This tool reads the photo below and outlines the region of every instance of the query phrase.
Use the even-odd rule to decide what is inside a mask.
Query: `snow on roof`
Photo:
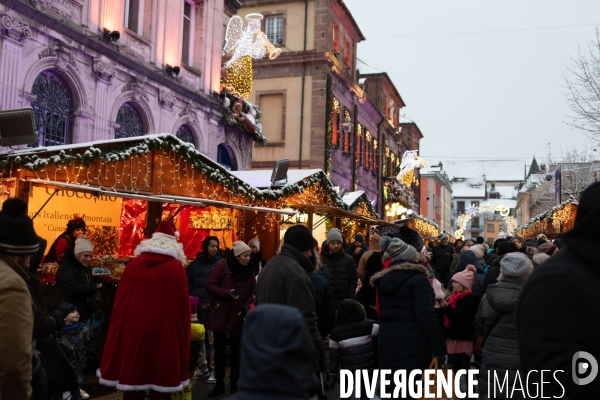
[[[452,182],[452,197],[455,198],[485,198],[485,184],[482,178],[466,178],[462,181],[456,181]]]
[[[538,186],[545,178],[545,174],[531,174],[527,179],[524,184],[519,191],[519,192],[524,193],[528,192],[532,190]]]
[[[493,192],[489,191],[492,193],[498,193],[500,194],[500,198],[505,199],[515,199],[517,198],[518,188],[514,186],[500,186],[496,185],[495,187],[495,191]]]
[[[491,202],[494,206],[503,205],[509,208],[509,209],[513,209],[515,208],[517,204],[517,200],[515,199],[506,199],[500,198],[502,199],[488,199],[487,201]]]
[[[525,172],[525,162],[517,160],[475,160],[439,159],[437,160],[426,160],[432,165],[437,164],[440,160],[443,164],[443,169],[448,175],[450,179],[459,177],[466,178],[481,177],[486,174],[486,181],[523,181]]]
[[[346,205],[350,206],[356,202],[365,192],[363,191],[356,191],[354,192],[348,192],[343,196],[343,200]]]
[[[239,179],[256,188],[262,189],[271,187],[271,182],[272,170],[251,170],[249,171],[231,171],[230,173]],[[297,183],[305,179],[322,171],[321,169],[300,169],[296,170],[292,169],[288,169],[287,176],[287,186]]]

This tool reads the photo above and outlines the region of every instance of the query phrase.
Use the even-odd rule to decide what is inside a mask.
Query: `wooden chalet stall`
[[[535,239],[540,234],[545,234],[548,238],[553,239],[557,237],[560,233],[565,233],[573,228],[577,211],[578,203],[574,201],[567,201],[547,211],[537,215],[516,230],[516,235],[525,239]]]
[[[241,237],[246,217],[244,212],[250,210],[273,214],[293,214],[293,212],[266,207],[270,202],[260,191],[244,183],[191,146],[172,135],[165,134],[56,147],[17,150],[5,156],[0,162],[1,193],[7,196],[16,196],[26,201],[37,233],[48,240],[49,245],[65,230],[67,221],[77,214],[83,217],[89,227],[88,234],[95,248],[95,254],[106,258],[117,257],[125,258],[133,255],[133,250],[142,239],[151,235],[158,223],[163,219],[172,219],[181,235],[179,239],[188,258],[193,258],[201,249],[201,242],[207,235],[214,235],[222,239],[221,249],[231,247],[231,243]]]
[[[278,187],[271,187],[271,170],[237,171],[231,173],[251,186],[262,190],[266,198],[273,199],[275,203],[270,203],[271,207],[289,211],[294,210],[296,215],[289,217],[282,217],[276,221],[268,221],[263,217],[257,216],[258,223],[250,230],[246,230],[246,240],[250,240],[254,235],[259,237],[262,249],[264,243],[268,244],[267,251],[263,250],[263,255],[268,259],[275,254],[281,243],[286,230],[294,224],[303,224],[313,231],[313,235],[320,245],[325,239],[327,230],[331,225],[342,229],[344,220],[360,221],[376,224],[377,220],[368,216],[359,214],[355,211],[363,212],[363,208],[358,204],[354,212],[349,210],[348,206],[340,196],[325,173],[319,169],[309,170],[288,170],[286,183]]]

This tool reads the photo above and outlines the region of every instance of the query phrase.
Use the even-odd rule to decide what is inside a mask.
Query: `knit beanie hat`
[[[478,244],[476,244],[469,249],[474,252],[478,259],[480,259],[484,257],[485,253],[485,249],[482,245]]]
[[[77,214],[74,214],[73,219],[69,220],[67,224],[67,232],[71,233],[75,230],[80,228],[85,230],[86,230],[86,224],[84,219]]]
[[[404,260],[413,260],[417,253],[416,249],[414,247],[407,244],[400,239],[394,238],[388,246],[386,252],[389,254],[393,261]]]
[[[517,247],[514,243],[505,241],[506,242],[502,242],[498,248],[498,255],[500,256],[511,253],[518,252],[518,248]]]
[[[522,253],[518,252],[514,252],[505,255],[500,262],[500,271],[503,276],[508,277],[512,277],[519,278],[527,276],[531,273],[533,269],[533,265],[527,256]]]
[[[23,200],[12,198],[6,200],[2,205],[2,209],[0,212],[0,225],[2,229],[0,229],[0,252],[8,254],[22,255],[34,254],[39,250],[39,242],[38,237],[34,229],[32,220],[26,215],[27,205]]]
[[[549,259],[550,259],[550,256],[548,254],[544,253],[537,253],[539,254],[534,254],[532,257],[533,262],[535,265],[535,267],[542,265],[543,263]]]
[[[379,242],[379,246],[380,246],[383,253],[385,253],[386,252],[388,247],[392,240],[393,239],[389,236],[382,236]]]
[[[251,251],[250,247],[245,243],[242,241],[237,241],[232,244],[232,248],[234,256],[236,257],[246,252],[247,252]]]
[[[248,245],[252,245],[253,244],[256,248],[257,246],[258,251],[260,251],[260,242],[258,238],[259,237],[255,237],[249,241],[248,244]]]
[[[93,247],[91,243],[87,238],[85,235],[82,235],[76,239],[74,247],[74,254],[79,254],[85,252],[93,252]]]
[[[339,241],[343,243],[343,238],[341,232],[338,228],[331,228],[328,233],[327,237],[326,244],[328,244],[332,241]]]
[[[454,275],[451,280],[456,282],[460,284],[469,290],[472,288],[475,272],[476,274],[476,267],[470,264],[466,268],[466,269],[462,271],[455,274]]]
[[[310,250],[314,247],[314,239],[310,230],[306,226],[302,225],[294,225],[285,232],[284,239],[284,244],[288,244],[292,246],[301,252],[305,251]]]
[[[537,248],[535,253],[537,254],[544,253],[550,256],[552,256],[556,250],[558,250],[557,246],[551,243],[548,242],[541,245]]]
[[[418,252],[422,252],[421,251],[424,246],[424,242],[422,237],[417,231],[412,229],[407,226],[402,226],[399,230],[399,238],[408,244],[414,247]]]
[[[78,308],[76,305],[67,303],[63,301],[58,305],[57,310],[58,311],[64,315],[64,317],[65,317],[72,312],[77,310],[78,312]]]
[[[356,235],[355,238],[355,242],[357,241],[363,244],[364,244],[364,237],[361,235]]]

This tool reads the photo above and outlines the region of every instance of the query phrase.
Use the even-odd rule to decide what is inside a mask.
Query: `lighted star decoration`
[[[247,28],[243,28],[243,21],[241,17],[235,16],[230,19],[225,36],[226,41],[222,54],[226,61],[224,65],[222,81],[223,86],[234,94],[239,96],[244,99],[247,99],[252,89],[252,59],[261,59],[268,55],[269,59],[273,60],[281,54],[281,50],[273,45],[261,29],[261,22],[263,18],[262,14],[251,13],[245,17],[248,22]]]

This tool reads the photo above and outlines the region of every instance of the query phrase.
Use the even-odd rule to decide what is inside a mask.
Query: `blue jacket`
[[[194,261],[190,263],[186,270],[186,274],[188,279],[188,284],[190,295],[198,297],[200,305],[210,300],[210,295],[205,291],[206,282],[210,273],[221,260],[221,258],[218,254],[211,260],[209,262],[203,253],[199,253]]]

